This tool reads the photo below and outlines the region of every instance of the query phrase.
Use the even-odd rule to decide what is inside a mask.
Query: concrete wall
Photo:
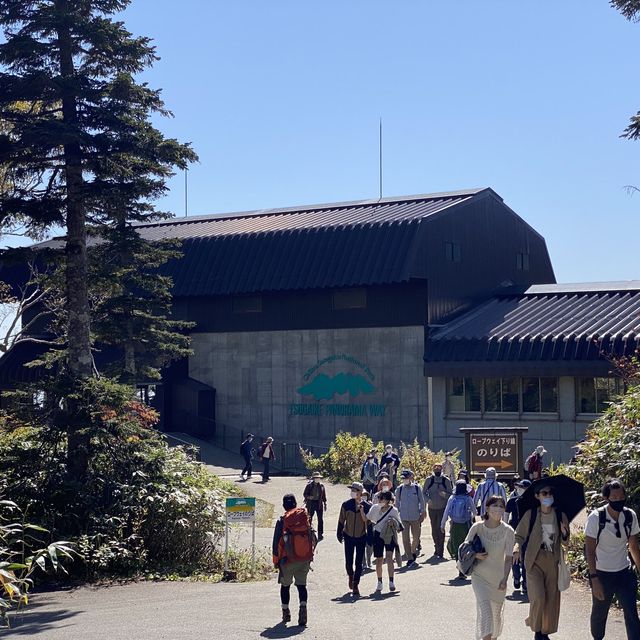
[[[339,431],[366,432],[375,440],[409,441],[416,437],[423,441],[427,439],[427,403],[426,380],[423,375],[424,330],[422,326],[407,327],[271,331],[257,332],[195,333],[191,337],[194,355],[189,358],[189,376],[216,388],[216,421],[241,429],[251,429],[263,434],[272,434],[277,440],[317,445],[327,445]],[[337,392],[326,400],[298,390],[323,375],[325,382],[340,374],[350,375],[351,385],[363,385],[370,393]],[[338,356],[314,370],[314,366],[333,356]]]
[[[459,431],[459,427],[472,427],[525,426],[529,428],[524,437],[525,458],[537,445],[542,444],[549,453],[545,459],[545,463],[556,462],[568,462],[574,454],[571,447],[584,437],[585,431],[595,417],[591,415],[576,415],[575,382],[573,377],[560,377],[558,381],[558,413],[545,415],[525,414],[515,415],[478,414],[466,413],[447,414],[446,378],[433,378],[433,400],[434,440],[436,449],[451,449],[455,447],[464,450],[464,437]]]

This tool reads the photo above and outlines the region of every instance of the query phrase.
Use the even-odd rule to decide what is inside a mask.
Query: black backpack
[[[631,508],[623,507],[624,521],[624,528],[628,540],[630,537],[633,524],[633,516]],[[606,525],[607,521],[607,514],[606,510],[607,506],[606,505],[597,509],[599,517],[599,523],[598,532],[596,540],[596,547],[598,543],[600,536]]]

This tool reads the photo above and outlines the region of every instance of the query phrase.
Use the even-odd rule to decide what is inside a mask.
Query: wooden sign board
[[[468,467],[471,474],[476,476],[484,474],[489,467],[494,467],[501,477],[512,477],[517,474],[523,477],[523,453],[522,438],[524,429],[520,428],[512,429],[503,428],[495,429],[476,429],[466,428],[460,430],[465,432]]]

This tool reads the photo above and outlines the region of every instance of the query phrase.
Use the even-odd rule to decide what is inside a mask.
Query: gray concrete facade
[[[423,374],[424,326],[409,327],[299,330],[246,332],[194,333],[192,339],[193,354],[189,359],[189,376],[216,389],[216,421],[232,427],[271,435],[280,441],[326,446],[339,431],[365,432],[375,440],[410,441],[417,437],[423,443],[428,437],[427,393],[426,380]]]
[[[527,427],[528,431],[524,435],[524,451],[526,456],[538,445],[543,444],[549,453],[545,460],[548,465],[552,460],[556,463],[569,461],[574,453],[571,447],[583,438],[588,427],[598,416],[593,414],[577,414],[576,409],[576,386],[574,377],[558,377],[558,412],[553,414],[511,413],[507,414],[485,413],[448,412],[446,378],[435,376],[432,380],[432,408],[434,445],[436,449],[448,449],[459,448],[464,451],[464,436],[459,432],[459,427]]]

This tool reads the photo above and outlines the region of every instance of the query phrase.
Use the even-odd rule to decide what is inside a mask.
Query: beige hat
[[[311,476],[311,478],[318,478],[322,479],[323,478],[322,474],[316,471]]]

